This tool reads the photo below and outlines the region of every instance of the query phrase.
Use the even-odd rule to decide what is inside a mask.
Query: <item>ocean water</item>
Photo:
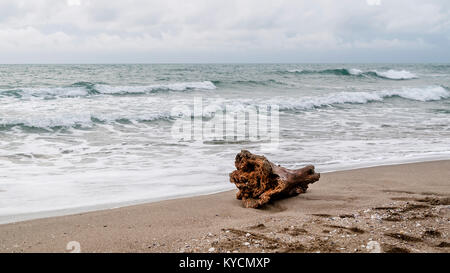
[[[291,168],[313,163],[320,172],[386,164],[450,158],[450,65],[442,64],[200,64],[137,64],[133,65],[0,65],[0,220],[5,221],[21,215],[69,209],[79,209],[98,206],[111,207],[117,205],[215,192],[234,188],[227,175],[234,169],[234,156],[242,149],[264,154],[273,161]],[[203,118],[207,119],[226,108],[236,112],[243,111],[249,107],[269,104],[279,106],[279,143],[277,148],[266,149],[262,140],[234,141],[191,141],[174,138],[172,132],[173,124],[191,114],[176,110],[182,107],[192,107],[195,98],[200,98],[203,104]]]

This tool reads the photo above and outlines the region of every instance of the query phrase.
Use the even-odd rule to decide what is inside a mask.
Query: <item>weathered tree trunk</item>
[[[245,207],[250,208],[258,208],[272,200],[293,196],[306,192],[308,185],[319,180],[320,174],[314,172],[314,166],[310,165],[298,170],[291,170],[272,163],[266,157],[253,154],[246,150],[242,150],[236,157],[235,162],[236,170],[230,173],[230,182],[234,183],[240,191],[237,194],[237,199],[242,200]]]

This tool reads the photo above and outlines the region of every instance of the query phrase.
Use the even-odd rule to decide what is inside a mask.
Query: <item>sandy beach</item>
[[[235,199],[235,190],[216,194],[151,203],[120,208],[0,225],[0,252],[69,252],[66,248],[68,243],[74,241],[79,242],[82,252],[379,252],[450,252],[450,160],[377,167],[323,174],[319,182],[311,186],[306,194],[276,202],[260,210],[243,208],[241,202]]]

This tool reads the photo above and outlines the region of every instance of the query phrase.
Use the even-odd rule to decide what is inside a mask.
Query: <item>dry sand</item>
[[[272,204],[261,210],[243,208],[240,201],[235,199],[235,191],[203,196],[165,201],[114,209],[0,225],[0,252],[66,252],[67,242],[78,241],[83,252],[316,252],[449,252],[450,210],[450,160],[377,167],[323,174],[320,181],[310,187],[308,193]]]

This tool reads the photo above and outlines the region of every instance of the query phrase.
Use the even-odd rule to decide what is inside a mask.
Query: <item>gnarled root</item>
[[[244,206],[248,208],[258,208],[272,200],[293,196],[306,192],[308,185],[313,183],[319,180],[320,174],[315,172],[312,165],[296,170],[291,170],[272,163],[266,157],[253,154],[246,150],[242,150],[236,157],[235,162],[236,170],[230,173],[230,182],[234,183],[239,190],[236,197],[243,201]]]

